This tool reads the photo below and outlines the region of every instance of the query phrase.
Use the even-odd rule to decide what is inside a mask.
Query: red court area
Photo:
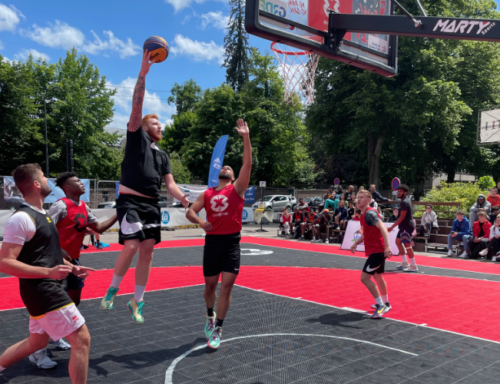
[[[500,307],[496,305],[500,284],[496,282],[452,277],[432,276],[422,274],[390,273],[385,275],[389,288],[389,299],[394,308],[385,317],[420,325],[423,324],[440,329],[500,342],[500,330],[496,325],[496,321],[500,316]],[[321,268],[245,266],[241,270],[237,282],[239,286],[296,299],[306,300],[320,304],[366,311],[370,311],[370,306],[374,301],[360,281],[360,272],[351,270]],[[147,291],[155,291],[203,284],[202,268],[198,265],[184,267],[157,267],[152,269]],[[113,270],[100,270],[91,274],[87,280],[83,295],[83,299],[97,299],[102,297],[112,278]],[[16,309],[24,307],[18,292],[18,280],[14,278],[1,278],[0,283],[0,291],[11,293],[0,297],[0,310]],[[276,246],[280,243],[290,244],[295,249],[307,248],[306,250],[339,254],[341,250],[330,246],[265,239],[245,238],[245,243],[249,243]],[[120,288],[120,295],[134,293],[134,271],[130,270],[125,277]],[[457,270],[467,261],[457,260],[443,260],[420,256],[418,259],[421,265],[428,261],[443,262],[454,265]],[[182,241],[182,246],[202,245],[204,239]],[[478,269],[484,267],[479,263],[469,263],[476,264]],[[204,290],[200,286],[200,296]]]

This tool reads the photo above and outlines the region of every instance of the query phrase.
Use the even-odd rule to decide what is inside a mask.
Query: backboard
[[[331,9],[334,13],[347,14],[376,15],[393,15],[393,5],[391,0],[246,0],[246,15],[245,24],[248,32],[271,41],[283,43],[316,54],[390,77],[397,73],[397,51],[398,37],[378,34],[356,33],[347,32],[338,46],[332,44],[333,36],[328,34],[329,14]]]

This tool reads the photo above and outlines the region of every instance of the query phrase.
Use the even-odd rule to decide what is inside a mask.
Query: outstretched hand
[[[244,136],[249,134],[249,129],[247,124],[243,119],[239,119],[237,122],[237,125],[239,126],[235,127],[235,128],[240,135]]]
[[[143,53],[142,63],[141,65],[140,76],[146,76],[149,71],[150,67],[155,63],[152,61],[150,61],[150,58],[151,54],[148,50],[144,50]]]

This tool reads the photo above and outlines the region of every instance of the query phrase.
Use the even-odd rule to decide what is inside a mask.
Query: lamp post
[[[51,91],[58,90],[60,86],[53,86],[46,91],[43,97],[44,105],[44,114],[45,134],[45,150],[46,170],[46,177],[49,178],[49,166],[48,145],[47,125],[46,114],[46,100],[47,94]]]

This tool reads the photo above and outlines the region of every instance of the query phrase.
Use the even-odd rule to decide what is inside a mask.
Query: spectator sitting
[[[499,212],[500,210],[498,206],[492,206],[492,212],[489,217],[489,220],[492,225],[494,225],[497,217],[500,212]]]
[[[333,208],[333,210],[337,209],[339,202],[339,200],[334,191],[332,193],[331,199],[329,199],[325,200],[324,209],[328,209]]]
[[[356,210],[355,208],[355,213],[353,219],[353,221],[360,221],[361,215],[361,211],[358,207]]]
[[[314,208],[311,208],[310,212],[305,215],[304,216],[305,221],[301,224],[301,229],[302,235],[300,239],[300,240],[304,240],[305,238],[306,229],[312,232],[312,241],[315,241],[314,226],[314,225],[318,219],[318,216],[315,211]]]
[[[496,261],[498,256],[500,253],[500,214],[495,220],[494,225],[490,228],[489,243],[487,248],[478,253],[483,257],[487,257],[488,253],[492,255],[492,261]]]
[[[378,205],[376,201],[372,198],[370,203],[369,206],[377,210],[378,210]]]
[[[334,215],[335,225],[339,227],[340,227],[341,230],[345,230],[347,220],[348,212],[347,208],[345,208],[343,199],[341,200],[337,209],[335,209]]]
[[[349,186],[346,192],[344,192],[343,197],[344,197],[343,199],[348,202],[350,201],[354,201],[356,196],[354,190],[354,186],[350,185]],[[353,196],[354,194],[354,198]]]
[[[301,224],[305,222],[305,219],[304,212],[301,211],[297,205],[294,212],[293,216],[292,225],[292,233],[294,234],[294,238],[297,239],[300,237],[301,231]]]
[[[348,202],[347,217],[347,221],[349,221],[353,219],[354,218],[355,206],[354,208],[355,203],[354,201],[350,201]]]
[[[285,231],[285,236],[290,239],[290,232],[292,216],[289,213],[287,208],[283,208],[283,213],[280,218],[280,228],[283,228]]]
[[[468,242],[471,233],[470,222],[465,216],[463,211],[460,210],[456,212],[456,218],[453,222],[451,233],[448,236],[448,257],[453,256],[452,245],[453,247],[453,240],[459,241],[463,241],[464,251],[459,257],[464,257],[467,256]]]
[[[480,209],[484,209],[484,210],[488,216],[490,215],[491,211],[491,204],[488,202],[483,194],[480,194],[477,199],[476,203],[474,203],[470,210],[470,212],[469,219],[472,224],[478,220],[477,214],[479,210]]]
[[[498,194],[498,189],[495,187],[490,189],[490,193],[487,198],[487,200],[493,208],[494,205],[495,206],[500,206],[500,197]]]
[[[353,192],[351,194],[351,199],[352,201],[356,201],[356,194],[357,193]]]
[[[298,207],[300,211],[304,212],[308,212],[310,211],[309,206],[304,200],[303,198],[299,198],[299,202]]]
[[[389,201],[389,199],[384,197],[377,191],[376,192],[376,188],[375,184],[371,184],[369,189],[370,193],[371,191],[372,197],[376,202],[382,202]]]
[[[418,231],[419,236],[429,237],[430,233],[433,228],[438,228],[437,216],[433,209],[432,205],[428,204],[425,211],[423,212],[420,225]]]
[[[342,187],[339,185],[338,185],[335,190],[336,193],[339,199],[339,200],[343,200],[343,197],[344,193]]]
[[[392,215],[389,217],[388,222],[390,223],[394,223],[398,220],[397,219],[399,213],[399,209],[394,207]]]
[[[485,211],[480,210],[477,214],[479,220],[473,223],[473,237],[468,240],[468,254],[465,258],[470,258],[477,259],[480,257],[479,253],[487,248],[490,234],[491,223],[487,219],[488,217]]]
[[[330,199],[332,195],[333,190],[332,188],[328,188],[327,192],[326,193],[323,198],[325,200]]]
[[[320,216],[318,223],[318,224],[315,225],[315,232],[318,236],[318,240],[321,240],[321,234],[324,233],[326,234],[325,243],[329,243],[330,234],[330,230],[333,229],[332,223],[333,225],[333,223],[330,217],[329,210],[325,209]]]

